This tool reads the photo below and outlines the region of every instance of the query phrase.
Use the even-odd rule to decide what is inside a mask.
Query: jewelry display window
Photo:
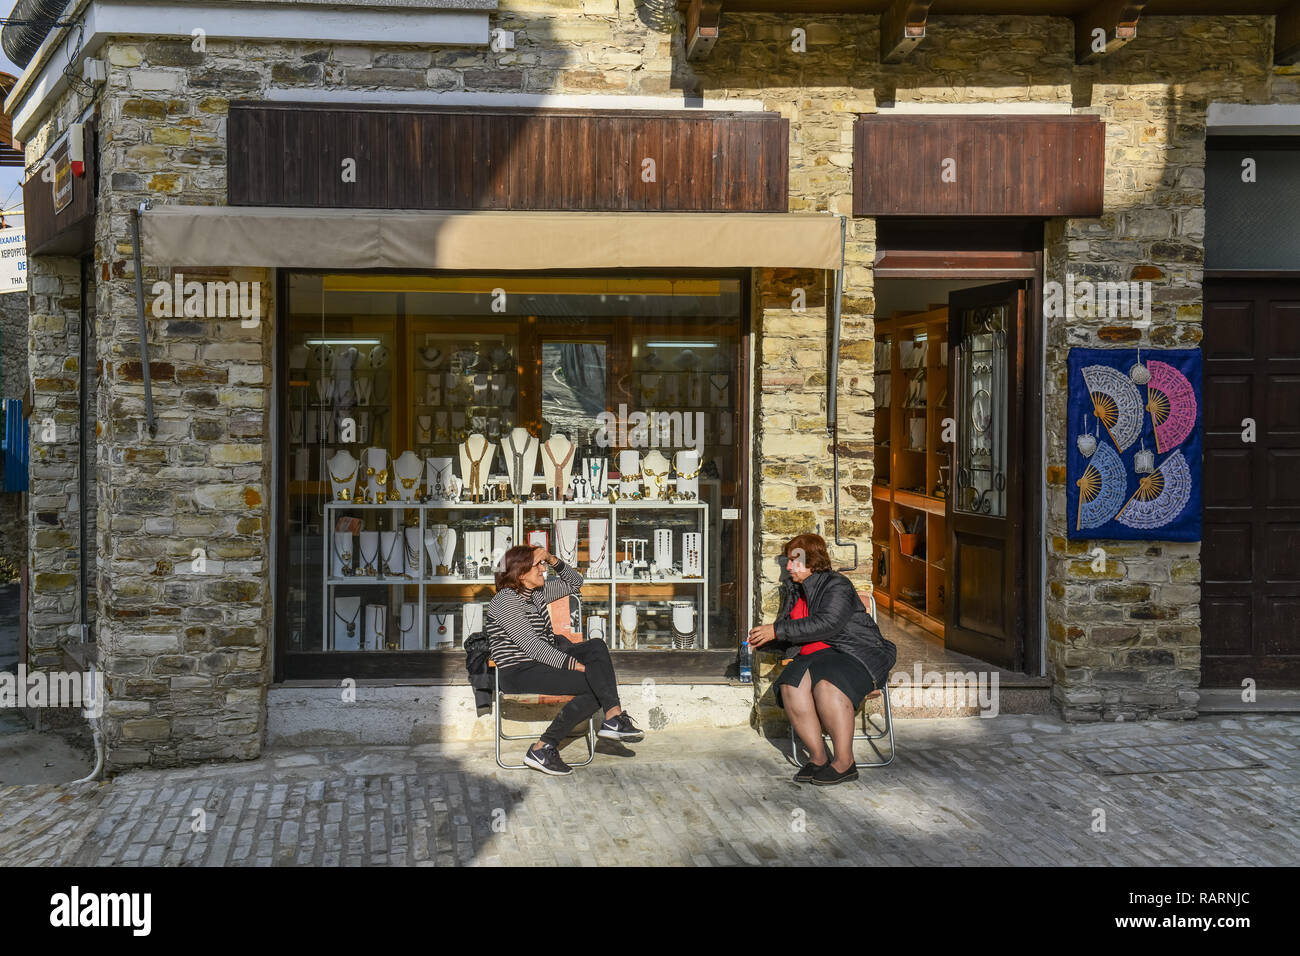
[[[575,564],[586,578],[574,627],[618,646],[619,620],[639,619],[644,639],[626,647],[699,650],[737,645],[743,570],[744,436],[740,434],[745,386],[744,282],[735,278],[399,275],[288,273],[282,282],[289,313],[280,344],[283,510],[281,580],[283,634],[290,654],[329,651],[449,652],[481,630],[499,556],[512,544],[533,542]],[[328,672],[305,662],[289,670]]]

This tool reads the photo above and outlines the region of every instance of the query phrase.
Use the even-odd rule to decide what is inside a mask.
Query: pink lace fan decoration
[[[1149,359],[1147,366],[1151,375],[1147,388],[1147,410],[1151,415],[1154,426],[1158,451],[1163,453],[1174,448],[1184,441],[1194,428],[1197,414],[1197,401],[1192,385],[1177,369],[1166,363]]]

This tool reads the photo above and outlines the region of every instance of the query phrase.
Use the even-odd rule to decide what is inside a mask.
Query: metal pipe
[[[150,437],[156,437],[156,423],[154,418],[147,339],[147,328],[143,285],[140,224],[144,212],[151,204],[146,200],[133,210],[132,225],[136,299],[139,330],[143,385],[145,394],[146,422]]]
[[[829,369],[827,388],[827,429],[831,439],[833,466],[833,514],[835,527],[834,542],[838,547],[852,546],[854,554],[853,566],[838,569],[842,571],[856,571],[859,564],[859,552],[857,543],[840,540],[838,421],[838,374],[842,297],[846,233],[846,217],[841,216],[841,255],[840,268],[834,273],[833,292],[829,305],[832,325]]]

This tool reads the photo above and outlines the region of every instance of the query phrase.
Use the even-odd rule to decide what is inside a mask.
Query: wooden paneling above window
[[[777,113],[515,110],[325,107],[304,104],[230,103],[228,200],[231,205],[453,210],[788,212],[788,122]]]
[[[855,126],[854,179],[854,215],[859,216],[1059,216],[1092,217],[1102,215],[1104,179],[1104,123],[1090,116],[1026,116],[980,117],[928,116],[888,117],[860,115]]]

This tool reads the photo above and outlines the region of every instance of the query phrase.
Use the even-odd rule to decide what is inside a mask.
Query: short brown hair
[[[783,548],[783,555],[789,560],[801,551],[803,558],[801,563],[812,572],[833,570],[825,541],[820,535],[808,533],[798,535],[787,542]]]
[[[505,552],[503,559],[503,569],[495,574],[496,589],[498,592],[505,588],[511,588],[521,592],[525,590],[519,578],[530,571],[534,563],[535,546],[522,544],[513,546]]]

